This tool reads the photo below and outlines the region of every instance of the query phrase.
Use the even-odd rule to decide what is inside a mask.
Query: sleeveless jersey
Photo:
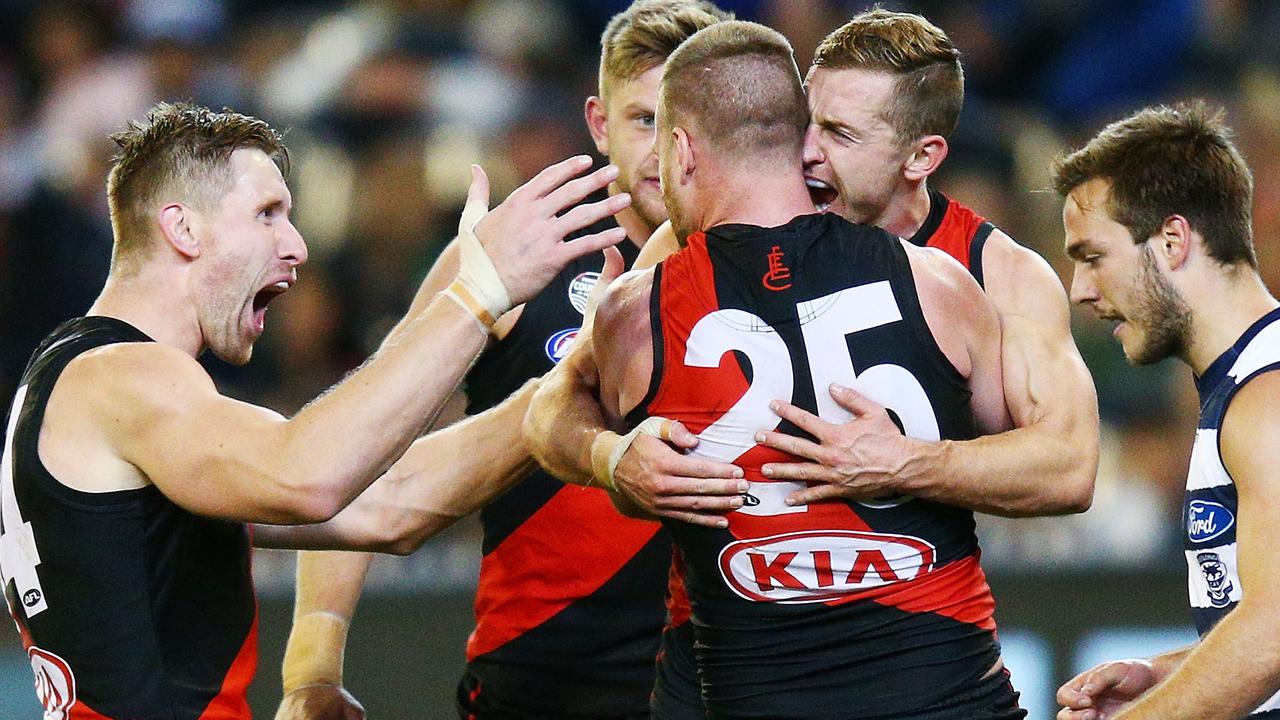
[[[475,602],[476,626],[467,646],[468,672],[458,692],[464,718],[472,709],[483,720],[484,710],[556,717],[625,717],[646,713],[654,676],[653,663],[665,614],[663,606],[671,542],[659,523],[629,519],[617,513],[603,489],[568,485],[539,469],[480,512],[484,535],[480,576]],[[527,305],[509,334],[486,351],[465,380],[471,414],[496,406],[528,380],[548,372],[566,353],[581,324],[585,303],[603,265],[602,252],[576,260]],[[626,241],[617,245],[629,266],[639,252],[634,244]],[[617,225],[611,222],[591,227],[584,234]]]
[[[664,631],[657,668],[658,676],[653,699],[654,720],[679,720],[701,718],[703,713],[692,649],[692,633],[681,626],[688,621],[690,612],[682,584],[682,572],[678,554],[672,568],[668,601],[669,622]],[[986,240],[995,228],[993,224],[972,210],[935,189],[929,188],[930,211],[920,229],[906,240],[916,246],[937,248],[946,252],[967,268],[979,284],[984,285],[982,253]]]
[[[874,227],[853,225],[834,215],[809,215],[773,229],[730,224],[691,236],[686,248],[659,266],[655,274],[652,305],[655,369],[649,395],[628,417],[634,423],[651,414],[680,420],[701,438],[696,454],[742,466],[751,485],[743,509],[729,514],[728,530],[668,523],[684,564],[705,707],[712,718],[847,718],[855,707],[859,717],[897,717],[938,705],[972,687],[998,659],[990,592],[979,564],[971,511],[903,497],[865,503],[834,502],[792,508],[782,502],[800,483],[766,481],[758,468],[790,457],[754,443],[754,432],[778,425],[767,404],[774,398],[788,400],[835,423],[850,417],[825,392],[831,381],[853,387],[889,409],[908,435],[926,439],[971,438],[975,433],[967,385],[936,344],[923,318],[906,254],[897,239]],[[785,422],[781,431],[803,434]]]
[[[173,503],[154,487],[88,494],[65,486],[51,475],[38,456],[38,441],[47,402],[64,367],[77,356],[101,345],[152,340],[129,324],[109,317],[83,317],[64,323],[39,346],[25,372],[7,422],[0,494],[0,561],[7,604],[31,661],[37,693],[49,718],[144,720],[242,720],[251,717],[245,694],[257,662],[257,610],[250,570],[250,539],[245,525],[195,516]]]
[[[1219,432],[1230,403],[1243,385],[1263,373],[1280,369],[1280,308],[1270,312],[1251,326],[1232,347],[1216,359],[1196,381],[1201,404],[1201,411],[1191,458],[1183,506],[1184,548],[1188,570],[1188,587],[1191,610],[1198,631],[1203,636],[1234,608],[1244,593],[1237,568],[1236,519],[1239,512],[1236,485],[1224,466],[1220,453]],[[1279,691],[1248,717],[1280,717],[1280,695]]]
[[[984,285],[982,253],[986,241],[995,226],[967,207],[951,199],[939,191],[929,188],[930,211],[923,225],[908,241],[917,246],[941,249],[967,268],[980,286]]]

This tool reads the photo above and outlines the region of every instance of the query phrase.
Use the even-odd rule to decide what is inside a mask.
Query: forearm
[[[429,423],[483,349],[488,337],[469,313],[449,299],[439,294],[418,317],[414,318],[397,339],[388,343],[357,371],[286,423],[285,439],[278,458],[298,487],[326,498],[334,512],[347,504],[396,460]]]
[[[1033,425],[997,434],[964,441],[931,442],[902,438],[906,454],[894,481],[898,490],[912,496],[998,515],[1013,517],[1062,514],[1084,511],[1090,502],[1097,457],[1081,446],[1081,438],[1039,425]]]
[[[608,430],[594,387],[577,363],[594,362],[589,353],[579,349],[584,345],[580,336],[575,351],[558,368],[544,377],[543,384],[534,397],[524,420],[524,432],[532,455],[550,474],[567,483],[585,485],[592,484],[592,443],[600,433]]]
[[[1221,621],[1195,648],[1185,652],[1180,663],[1169,657],[1165,667],[1176,665],[1161,683],[1116,716],[1114,720],[1175,720],[1182,718],[1201,720],[1234,720],[1249,714],[1280,688],[1280,630],[1274,614],[1261,607],[1250,607],[1246,600]]]
[[[297,561],[297,582],[293,624],[286,649],[282,670],[284,693],[311,685],[341,685],[347,628],[353,616],[372,557],[365,553],[325,552],[300,552]]]

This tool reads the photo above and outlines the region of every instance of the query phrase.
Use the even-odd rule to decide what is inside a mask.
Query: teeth
[[[824,213],[830,208],[831,204],[829,203],[819,203],[815,205],[815,209],[820,213]]]
[[[275,283],[272,287],[282,290],[289,290],[290,284],[286,281],[282,281]]]
[[[822,181],[815,178],[806,177],[805,182],[807,186],[812,188],[829,190],[833,187]]]

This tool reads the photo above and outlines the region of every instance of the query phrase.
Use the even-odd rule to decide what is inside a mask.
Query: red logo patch
[[[76,692],[74,676],[67,662],[57,655],[33,646],[28,651],[35,680],[34,684],[38,698],[45,710],[44,720],[64,720],[71,707],[76,701]]]
[[[773,291],[782,291],[791,287],[791,283],[782,281],[789,281],[791,276],[789,268],[782,261],[783,254],[779,246],[773,245],[771,252],[767,255],[769,268],[762,279],[762,285],[767,289]]]

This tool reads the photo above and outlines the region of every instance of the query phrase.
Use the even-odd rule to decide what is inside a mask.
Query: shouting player
[[[670,540],[656,523],[620,518],[602,489],[569,487],[547,472],[536,471],[486,507],[481,514],[484,536],[479,584],[475,601],[476,627],[467,646],[468,667],[457,692],[458,712],[463,718],[647,718],[670,559]],[[615,217],[629,239],[619,247],[629,262],[666,215],[657,180],[657,159],[652,153],[657,88],[666,56],[694,32],[727,17],[711,4],[689,0],[641,0],[613,18],[602,35],[598,94],[585,101],[586,124],[599,150],[621,169],[610,192],[631,194],[633,205]],[[285,660],[283,701],[278,720],[323,720],[360,715],[358,703],[341,687],[346,627],[358,599],[369,557],[344,553],[303,553],[300,558],[295,623]],[[466,377],[468,412],[477,413],[500,404],[527,381],[553,369],[581,328],[588,293],[603,267],[603,255],[593,254],[570,264],[540,295],[504,316],[496,327],[497,338]],[[448,248],[424,284],[424,292],[446,282],[457,266],[457,248]],[[495,448],[525,448],[518,416],[499,433],[484,439]],[[526,407],[529,393],[522,391],[502,404]],[[467,437],[450,427],[456,438]]]
[[[305,528],[263,527],[269,543],[385,548],[413,540],[392,533],[415,530],[417,509],[437,492],[452,497],[474,486],[453,484],[454,461],[410,446],[484,346],[493,317],[536,294],[567,262],[619,239],[615,230],[564,243],[561,238],[628,205],[626,195],[558,214],[614,178],[611,168],[577,179],[591,164],[582,156],[548,168],[487,215],[487,181],[476,167],[462,226],[468,253],[453,284],[407,317],[399,336],[355,373],[290,419],[222,395],[195,358],[207,349],[227,362],[246,363],[264,327],[269,302],[293,285],[308,249],[290,220],[291,197],[280,168],[287,156],[279,135],[259,119],[187,105],[160,104],[141,122],[115,137],[121,149],[109,175],[108,192],[115,242],[109,278],[87,315],[62,324],[34,351],[9,415],[0,481],[0,563],[5,595],[29,656],[47,718],[250,718],[244,693],[256,666],[257,610],[249,569],[250,537],[244,522],[287,524],[330,522]]]
[[[767,479],[760,468],[789,456],[757,443],[761,430],[778,425],[773,398],[782,398],[837,422],[845,416],[826,391],[834,381],[857,388],[896,412],[909,435],[934,440],[1001,431],[1009,424],[1002,390],[999,319],[970,275],[942,252],[917,248],[873,226],[851,224],[834,214],[815,214],[802,170],[808,111],[789,43],[776,32],[752,23],[725,22],[699,32],[673,54],[664,70],[659,100],[657,147],[666,203],[677,237],[686,237],[688,246],[653,269],[620,278],[600,307],[593,340],[603,402],[613,421],[635,426],[659,416],[681,422],[699,437],[693,455],[742,466],[750,483],[743,507],[728,514],[725,528],[666,520],[683,561],[705,709],[710,718],[1018,718],[1023,717],[998,655],[989,589],[979,566],[971,511],[927,501],[895,496],[859,503],[787,504],[798,483]]]

